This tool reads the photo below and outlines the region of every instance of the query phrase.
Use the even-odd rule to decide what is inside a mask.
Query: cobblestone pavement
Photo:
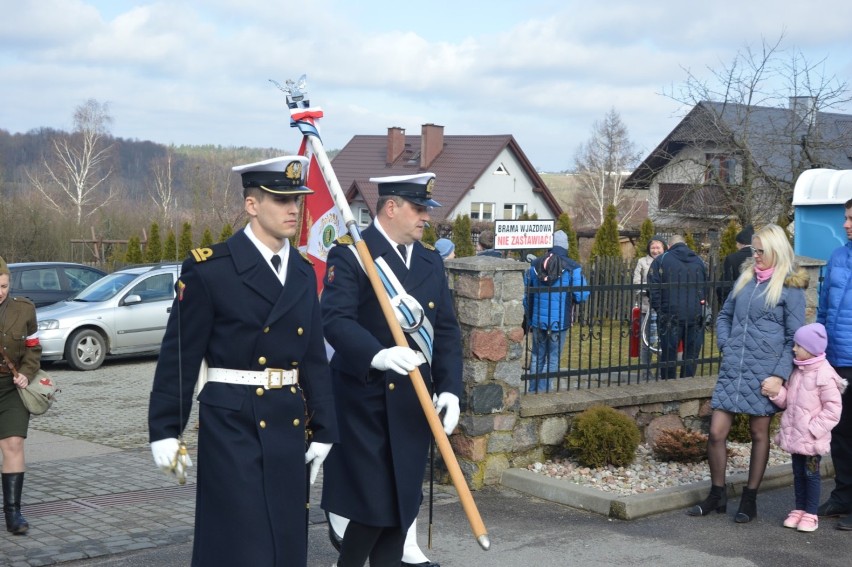
[[[59,443],[50,446],[55,455],[48,454],[28,464],[22,501],[24,514],[32,526],[27,536],[0,536],[0,565],[35,566],[185,542],[191,539],[194,513],[194,469],[185,486],[179,486],[154,467],[147,446],[147,402],[156,359],[148,358],[106,362],[99,370],[79,373],[59,364],[46,367],[61,389],[56,403],[47,413],[31,420],[27,451],[37,448],[35,439],[43,432],[59,435]],[[192,429],[188,441],[194,448],[196,433]],[[91,451],[92,448],[115,449],[111,451]]]

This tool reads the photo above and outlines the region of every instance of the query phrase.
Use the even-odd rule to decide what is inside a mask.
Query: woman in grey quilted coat
[[[752,240],[753,260],[748,260],[717,318],[717,342],[723,358],[711,403],[712,413],[707,452],[711,475],[711,493],[705,500],[688,511],[688,515],[703,516],[715,511],[726,512],[725,474],[727,462],[727,440],[735,413],[748,414],[752,444],[747,485],[744,489],[735,521],[739,523],[750,522],[756,515],[756,494],[763,477],[768,460],[770,438],[769,431],[772,415],[781,410],[760,392],[765,382],[768,390],[775,391],[780,383],[787,380],[793,369],[793,335],[805,322],[805,289],[808,283],[807,273],[793,264],[794,254],[784,231],[772,223],[757,231]]]

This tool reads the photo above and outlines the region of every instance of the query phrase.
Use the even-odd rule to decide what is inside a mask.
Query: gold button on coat
[[[430,301],[428,304],[428,307],[432,309],[434,309],[435,305],[434,302]]]
[[[263,330],[264,333],[268,333],[270,331],[270,327],[266,326]]]
[[[266,357],[262,356],[258,358],[258,363],[262,365],[265,365],[267,361]]]
[[[292,394],[296,394],[297,392],[297,388],[295,386],[291,386],[290,390]]]
[[[266,422],[263,420],[262,419],[259,423],[259,425],[262,429],[266,428]]]
[[[293,425],[295,426],[299,426],[300,422],[300,420],[298,419],[294,419],[293,421]]]
[[[388,387],[392,392],[395,388],[395,384],[394,383],[390,383]]]
[[[259,396],[263,396],[264,394],[264,388],[260,387],[259,386],[256,390],[256,395]]]
[[[294,361],[290,364],[294,367],[297,367],[299,363],[297,362],[299,361]]]
[[[297,330],[297,334],[301,336],[304,332],[303,328],[299,327]]]

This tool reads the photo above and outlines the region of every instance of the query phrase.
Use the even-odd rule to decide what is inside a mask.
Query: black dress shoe
[[[402,562],[401,565],[403,567],[439,567],[441,566],[437,563],[426,561],[427,562],[417,563],[418,564]]]
[[[329,519],[328,513],[326,511],[326,517],[328,528],[328,533],[329,539],[332,545],[336,551],[340,552],[343,542],[343,538],[339,537],[335,531]]]
[[[848,507],[838,503],[836,501],[829,499],[818,507],[817,515],[827,517],[835,517],[849,513]]]
[[[836,526],[838,530],[852,531],[852,515],[849,515],[838,522],[837,526]]]

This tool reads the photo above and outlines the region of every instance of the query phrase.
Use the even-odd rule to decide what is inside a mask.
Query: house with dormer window
[[[429,212],[434,221],[451,220],[466,213],[472,220],[491,221],[498,219],[515,219],[525,213],[542,219],[558,217],[562,209],[512,135],[445,135],[443,125],[423,124],[419,136],[406,135],[401,127],[389,127],[386,135],[355,135],[332,160],[334,170],[359,225],[366,226],[374,215],[378,196],[377,186],[368,180],[373,177],[413,174],[428,171],[437,174],[433,198],[443,205]]]
[[[737,218],[741,224],[763,224],[791,214],[793,187],[800,173],[812,168],[852,169],[852,116],[838,113],[820,112],[811,97],[791,97],[787,107],[767,107],[705,101],[697,104],[634,171],[625,182],[625,189],[648,190],[648,216],[660,227],[719,228],[728,218]]]

